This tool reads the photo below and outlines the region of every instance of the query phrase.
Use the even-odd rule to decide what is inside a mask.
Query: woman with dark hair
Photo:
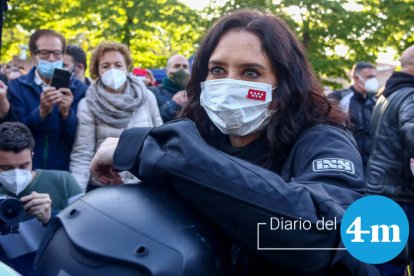
[[[283,160],[290,151],[302,131],[317,124],[329,124],[344,128],[347,124],[346,117],[337,106],[329,102],[323,93],[323,89],[313,74],[302,47],[285,23],[272,15],[262,15],[252,12],[245,12],[231,15],[218,22],[206,37],[200,47],[195,58],[191,78],[187,90],[190,104],[182,111],[181,116],[189,118],[195,122],[203,137],[208,139],[216,133],[221,136],[217,129],[213,130],[211,120],[200,103],[201,88],[200,83],[209,80],[227,78],[258,82],[264,80],[263,74],[274,75],[275,80],[267,82],[273,86],[272,95],[273,101],[270,108],[277,111],[269,118],[265,133],[254,131],[253,136],[265,134],[269,149],[268,161],[272,163],[278,160]],[[216,65],[216,56],[211,57],[224,34],[229,45],[233,44],[234,48],[245,51],[238,56],[226,56],[226,61],[232,58],[237,60],[235,64],[242,67],[227,73],[231,68],[223,68],[220,64]],[[258,42],[258,51],[268,61],[268,67],[264,73],[253,64],[247,63],[245,67],[241,58],[255,61],[257,57],[247,48],[243,48],[236,44],[234,39],[254,41]],[[245,74],[237,76],[228,75],[234,72]],[[211,142],[217,141],[215,136]],[[219,146],[223,141],[218,141]],[[231,49],[229,53],[234,53]],[[228,131],[230,136],[232,131]],[[222,62],[221,58],[218,63]]]
[[[172,186],[174,190],[223,229],[232,239],[231,257],[235,275],[252,274],[260,275],[264,273],[322,275],[330,274],[353,275],[367,272],[367,266],[357,261],[344,250],[335,250],[342,247],[339,232],[339,225],[344,212],[351,203],[363,195],[363,173],[361,159],[354,140],[347,130],[347,119],[337,106],[327,100],[307,61],[303,48],[284,22],[272,15],[251,11],[239,11],[224,17],[211,28],[198,49],[187,89],[189,101],[180,114],[187,119],[175,121],[158,128],[132,129],[124,131],[120,138],[105,141],[92,162],[91,172],[104,183],[111,185],[114,172],[111,166],[118,171],[128,170],[145,182]],[[318,224],[329,219],[334,227],[321,229]],[[297,227],[284,228],[287,222]],[[309,229],[303,226],[305,221],[309,223]]]

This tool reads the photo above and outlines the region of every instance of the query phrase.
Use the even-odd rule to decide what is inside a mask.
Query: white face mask
[[[31,181],[32,179],[32,174],[30,170],[14,169],[15,170],[11,170],[5,171],[0,173],[0,183],[5,189],[14,194],[17,195],[25,189]]]
[[[359,78],[365,82],[364,87],[368,94],[369,93],[376,93],[378,91],[379,87],[379,83],[376,77],[372,78],[371,78],[365,81],[362,77]]]
[[[126,72],[123,70],[113,68],[104,72],[101,77],[101,80],[104,85],[114,90],[118,90],[126,81],[127,79]]]
[[[201,83],[201,87],[200,104],[203,106],[212,122],[225,134],[242,136],[262,130],[268,123],[271,116],[277,111],[267,109],[272,101],[272,86],[269,84],[230,79],[219,79],[206,81]]]

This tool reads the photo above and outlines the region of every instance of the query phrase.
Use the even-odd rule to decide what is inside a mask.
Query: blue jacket
[[[164,123],[168,122],[175,119],[176,118],[178,113],[181,109],[181,106],[176,103],[176,102],[172,100],[173,96],[178,92],[178,90],[174,91],[168,89],[163,85],[159,85],[161,86],[157,86],[149,87],[148,89],[153,92],[156,97],[161,116]]]
[[[74,98],[69,116],[65,119],[60,116],[57,105],[45,119],[41,119],[39,111],[40,99],[40,95],[42,92],[42,88],[34,82],[35,76],[35,66],[29,73],[14,80],[9,83],[8,92],[9,101],[18,116],[20,121],[29,127],[33,134],[35,140],[35,144],[33,160],[33,169],[69,170],[70,155],[76,132],[77,124],[77,118],[76,114],[79,101],[84,97],[87,86],[76,80],[71,80],[70,89],[74,96]]]

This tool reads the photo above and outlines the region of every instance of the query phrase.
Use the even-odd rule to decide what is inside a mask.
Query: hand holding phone
[[[40,95],[40,103],[39,107],[40,115],[41,118],[45,118],[47,115],[51,113],[54,105],[59,104],[59,103],[62,99],[63,95],[61,91],[56,89],[53,87],[46,87]]]
[[[69,116],[71,107],[73,102],[73,95],[70,89],[68,88],[62,88],[58,91],[60,91],[62,95],[62,99],[61,100],[58,104],[59,111],[62,117],[65,119]]]
[[[64,69],[55,68],[54,71],[50,85],[51,87],[55,87],[57,90],[61,88],[69,88],[70,80],[71,75],[70,72]]]

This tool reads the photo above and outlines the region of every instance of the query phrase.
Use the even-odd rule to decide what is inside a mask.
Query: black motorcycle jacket
[[[356,148],[355,142],[346,131],[327,125],[318,125],[305,130],[297,140],[285,162],[289,163],[283,170],[286,179],[271,171],[252,163],[230,155],[206,144],[192,121],[184,119],[171,122],[157,128],[132,128],[123,132],[114,155],[114,168],[120,171],[130,171],[145,183],[156,183],[160,185],[172,187],[182,197],[207,216],[229,235],[242,249],[255,258],[268,263],[278,274],[289,273],[312,275],[367,275],[367,266],[353,259],[346,250],[261,250],[258,248],[335,248],[342,247],[339,224],[346,209],[351,203],[363,196],[364,180],[361,158]],[[313,224],[321,219],[336,221],[335,230],[317,230],[314,226],[308,231],[270,231],[266,226],[260,231],[259,223],[269,224],[271,218],[282,220],[308,220]],[[260,245],[258,239],[260,233]]]
[[[372,127],[373,145],[371,155],[366,170],[366,192],[372,194],[380,194],[385,195],[397,201],[406,202],[414,202],[414,178],[410,168],[410,158],[414,158],[414,76],[400,72],[395,72],[388,81],[384,94],[378,101],[373,113]]]

